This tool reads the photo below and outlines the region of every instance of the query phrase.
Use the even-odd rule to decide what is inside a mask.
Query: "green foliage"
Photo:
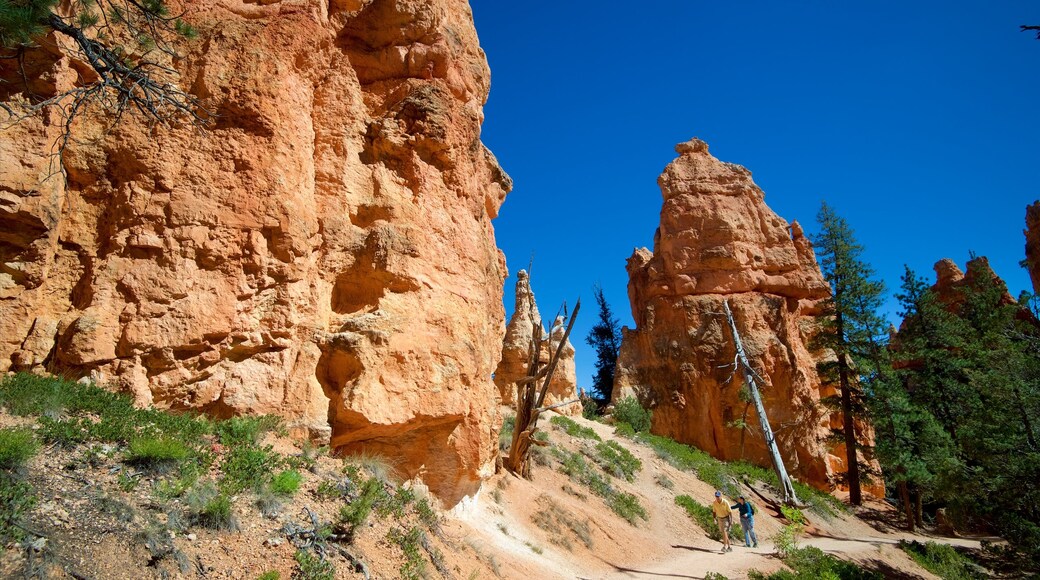
[[[19,525],[25,515],[32,509],[36,502],[33,487],[8,471],[0,471],[0,544],[20,540],[26,535]]]
[[[20,468],[34,456],[38,450],[39,446],[31,430],[23,428],[5,428],[0,430],[0,470],[14,470]]]
[[[296,552],[294,557],[297,563],[297,568],[294,575],[295,580],[335,580],[335,567],[329,562],[305,550],[299,549]]]
[[[365,481],[361,487],[360,494],[351,502],[341,507],[339,517],[340,523],[345,529],[347,534],[352,537],[360,527],[366,523],[371,513],[378,502],[385,501],[387,494],[381,482],[373,478]]]
[[[980,580],[986,577],[970,559],[956,551],[951,545],[932,542],[921,543],[916,541],[901,541],[900,548],[904,551],[917,563],[930,572],[945,580]]]
[[[615,434],[629,439],[634,439],[636,436],[636,432],[633,427],[629,424],[624,422],[618,422],[615,427]]]
[[[740,495],[740,491],[733,480],[750,482],[762,481],[779,490],[779,482],[774,472],[745,462],[726,463],[716,459],[701,450],[677,442],[669,438],[643,433],[637,435],[636,440],[651,447],[663,459],[676,468],[688,471],[694,471],[701,480],[733,497]],[[808,504],[812,510],[820,515],[827,517],[845,510],[844,505],[836,498],[831,495],[794,480],[794,486],[799,498]]]
[[[196,522],[205,527],[217,530],[237,530],[238,525],[233,513],[230,497],[225,493],[221,492],[213,482],[204,482],[194,487],[185,494],[185,504],[191,512],[191,516]]]
[[[429,529],[435,531],[439,529],[440,522],[440,518],[429,502],[425,497],[415,503],[415,509],[420,521]]]
[[[700,503],[687,495],[678,495],[674,500],[676,504],[684,509],[689,517],[708,534],[711,539],[718,541],[723,541],[717,525],[711,508]],[[729,535],[732,540],[743,540],[743,533],[738,525],[732,524],[729,530]]]
[[[500,450],[504,451],[508,451],[512,442],[513,432],[515,428],[515,415],[506,415],[503,421],[503,425],[499,433],[499,442]]]
[[[783,570],[767,575],[753,570],[748,573],[749,580],[883,580],[884,575],[878,572],[864,569],[852,563],[841,560],[829,555],[814,547],[806,547],[793,550],[783,557],[784,563],[790,567],[794,572]]]
[[[232,448],[226,456],[221,468],[224,474],[221,485],[228,493],[233,494],[246,489],[258,490],[271,480],[273,472],[282,465],[282,460],[272,449],[270,445],[262,447],[255,445],[241,445]]]
[[[44,34],[46,30],[45,24],[46,20],[58,3],[57,0],[27,0],[23,1],[3,0],[0,4],[0,48],[9,48],[28,43]]]
[[[278,427],[280,419],[274,416],[266,415],[250,417],[232,417],[216,424],[215,431],[221,444],[228,446],[251,445],[258,443],[263,434]]]
[[[582,426],[571,419],[561,415],[556,415],[551,418],[550,423],[555,426],[563,430],[570,436],[597,441],[602,441],[601,437],[591,428]]]
[[[803,513],[797,508],[784,505],[780,507],[781,512],[785,519],[794,524],[805,525],[807,521]]]
[[[871,382],[883,380],[887,375],[887,322],[878,314],[885,298],[885,288],[869,264],[862,259],[864,248],[856,241],[853,229],[824,202],[816,218],[821,231],[812,238],[821,271],[830,285],[831,295],[822,303],[817,318],[820,328],[811,345],[815,349],[829,349],[836,357],[817,366],[822,378],[837,387],[839,394],[833,406],[846,418],[842,431],[836,433],[846,445],[848,470],[843,481],[849,486],[851,504],[861,504],[861,483],[872,475],[870,465],[862,461],[863,456],[869,457],[872,451],[866,441],[857,436],[852,419],[867,418],[867,406],[864,393],[871,391]],[[856,448],[864,450],[861,457]]]
[[[598,421],[602,418],[598,404],[595,399],[583,393],[581,397],[582,413],[583,418],[594,421]]]
[[[648,520],[648,515],[635,496],[618,490],[577,452],[570,452],[554,447],[551,452],[561,462],[560,471],[604,499],[609,507],[617,514],[633,525],[637,524],[639,520]]]
[[[705,575],[704,580],[729,580],[729,578],[721,573],[713,572],[709,572]]]
[[[264,573],[257,577],[257,580],[280,580],[281,576],[279,572],[275,570],[264,572]]]
[[[188,458],[191,452],[189,448],[179,441],[171,438],[141,437],[132,440],[129,445],[126,457],[127,463],[153,469],[162,469],[171,467]]]
[[[596,447],[596,460],[605,471],[615,477],[622,478],[630,482],[634,481],[634,474],[642,468],[642,462],[626,449],[614,441],[599,442]]]
[[[426,569],[426,562],[422,555],[421,548],[425,538],[422,530],[416,527],[411,528],[406,532],[396,527],[391,529],[387,536],[390,541],[401,548],[405,557],[405,561],[399,569],[399,578],[406,580],[419,580],[425,577]]]
[[[298,491],[302,478],[299,472],[292,470],[286,470],[275,475],[271,482],[270,489],[275,494],[286,496],[292,496]]]
[[[619,320],[614,316],[610,307],[605,298],[602,288],[597,284],[594,288],[594,294],[598,307],[598,321],[590,330],[585,342],[595,350],[597,357],[595,365],[596,373],[593,378],[592,390],[601,401],[609,402],[611,399],[617,360],[621,345],[621,328]],[[586,411],[586,406],[583,401],[583,416]]]
[[[636,433],[649,432],[651,425],[652,412],[644,408],[635,397],[628,396],[622,398],[615,403],[612,415],[617,422],[622,423],[628,423]]]

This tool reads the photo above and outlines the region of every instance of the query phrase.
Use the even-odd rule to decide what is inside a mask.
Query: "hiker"
[[[746,547],[758,547],[757,537],[754,530],[754,516],[756,512],[754,507],[744,496],[740,496],[736,505],[731,506],[731,509],[737,509],[739,514],[741,527],[744,533],[745,543]]]
[[[732,548],[730,544],[728,531],[731,525],[731,509],[728,503],[722,499],[722,492],[717,490],[715,493],[715,500],[712,506],[712,511],[722,536],[723,546],[723,552],[731,552]]]

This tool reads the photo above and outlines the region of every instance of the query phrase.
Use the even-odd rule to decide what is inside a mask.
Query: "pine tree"
[[[853,506],[862,503],[860,449],[862,445],[856,431],[855,420],[866,415],[861,379],[876,378],[883,364],[878,360],[884,340],[884,322],[877,313],[883,299],[885,285],[874,279],[874,270],[861,258],[864,248],[856,242],[853,229],[824,202],[816,218],[821,231],[813,239],[822,272],[831,286],[831,296],[824,302],[820,317],[822,330],[816,341],[818,346],[830,349],[835,354],[835,361],[820,364],[821,373],[837,382],[840,400],[836,402],[843,416],[843,428],[840,435],[846,449],[847,468],[846,479]],[[865,454],[871,451],[863,448]]]
[[[594,294],[599,310],[598,322],[593,326],[586,338],[587,344],[595,349],[597,357],[596,362],[596,373],[593,378],[592,390],[597,394],[597,398],[604,403],[608,403],[611,399],[617,359],[619,354],[621,343],[621,330],[619,320],[614,316],[601,287],[597,284],[594,288]]]

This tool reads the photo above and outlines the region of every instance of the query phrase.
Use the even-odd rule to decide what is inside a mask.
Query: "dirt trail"
[[[783,567],[772,542],[784,522],[759,500],[760,514],[755,521],[761,547],[752,549],[735,542],[733,552],[725,553],[674,502],[675,495],[686,494],[707,505],[715,490],[692,474],[672,467],[648,447],[615,435],[611,426],[578,418],[573,420],[595,431],[604,440],[615,440],[643,462],[633,482],[612,481],[621,490],[635,495],[646,509],[649,519],[630,523],[618,517],[597,497],[558,471],[558,464],[551,460],[536,468],[532,482],[504,474],[497,475],[465,514],[458,514],[471,539],[498,559],[501,578],[580,578],[584,579],[663,578],[701,578],[713,571],[734,579],[745,578],[750,569],[769,573]],[[800,545],[817,547],[827,553],[884,573],[888,577],[933,579],[937,578],[918,566],[899,547],[899,540],[937,541],[978,549],[979,541],[911,534],[890,528],[887,521],[896,517],[890,505],[873,501],[863,512],[871,517],[873,525],[849,513],[826,518],[808,512],[811,533],[801,538]],[[591,544],[587,548],[566,530],[551,530],[535,523],[551,505],[587,523]],[[549,416],[544,419],[552,444],[567,450],[578,450],[591,444],[549,425]]]

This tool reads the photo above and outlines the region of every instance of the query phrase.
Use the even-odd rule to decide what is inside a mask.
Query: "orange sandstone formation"
[[[514,311],[506,330],[501,359],[494,376],[495,384],[499,387],[502,403],[511,405],[515,403],[517,392],[516,381],[527,376],[527,364],[530,354],[535,323],[544,337],[546,333],[530,284],[528,273],[521,269],[517,274]],[[576,387],[575,350],[569,340],[565,343],[555,371],[550,381],[545,401],[546,406],[577,398]],[[557,412],[568,415],[580,415],[581,409],[579,402],[555,408]],[[546,342],[539,356],[541,361],[546,364],[552,356],[548,348],[550,340]],[[564,332],[563,326],[557,325],[553,337],[553,344],[558,344]]]
[[[499,418],[491,375],[499,359],[503,314],[501,289],[506,271],[490,225],[512,183],[480,140],[482,108],[489,90],[489,73],[466,0],[219,0],[182,3],[201,38],[183,43],[185,58],[177,62],[181,86],[199,97],[215,115],[211,129],[201,132],[186,126],[151,129],[128,117],[109,131],[105,120],[88,115],[76,122],[62,163],[69,179],[47,178],[57,160],[49,155],[61,128],[54,114],[31,119],[0,131],[0,371],[46,369],[86,376],[131,392],[139,403],[167,408],[200,410],[217,415],[276,413],[297,429],[330,439],[336,450],[387,455],[404,477],[420,476],[449,505],[474,492],[494,466]],[[43,96],[73,87],[82,65],[56,49],[33,50],[27,61],[41,79],[32,90]],[[22,99],[14,61],[0,61],[0,100]]]
[[[653,409],[652,431],[696,446],[723,460],[745,459],[767,467],[770,462],[753,407],[741,397],[742,380],[734,374],[735,348],[721,303],[728,299],[748,355],[766,384],[761,393],[788,470],[801,479],[821,488],[833,485],[836,473],[844,471],[843,450],[829,451],[826,439],[833,428],[841,428],[841,417],[823,409],[819,400],[835,391],[822,383],[815,367],[827,354],[810,352],[809,342],[815,331],[817,304],[830,293],[818,267],[812,248],[797,221],[789,224],[764,205],[764,193],[754,184],[748,169],[712,157],[705,142],[695,139],[675,147],[680,156],[668,166],[658,180],[664,201],[653,250],[637,249],[628,262],[630,302],[637,329],[625,329],[614,385],[614,399],[634,394]],[[883,494],[883,488],[875,487],[864,491]],[[861,426],[865,439],[872,435]]]
[[[1040,201],[1036,201],[1026,208],[1026,229],[1024,232],[1026,239],[1025,251],[1027,268],[1029,272],[1035,294],[1040,294]]]

